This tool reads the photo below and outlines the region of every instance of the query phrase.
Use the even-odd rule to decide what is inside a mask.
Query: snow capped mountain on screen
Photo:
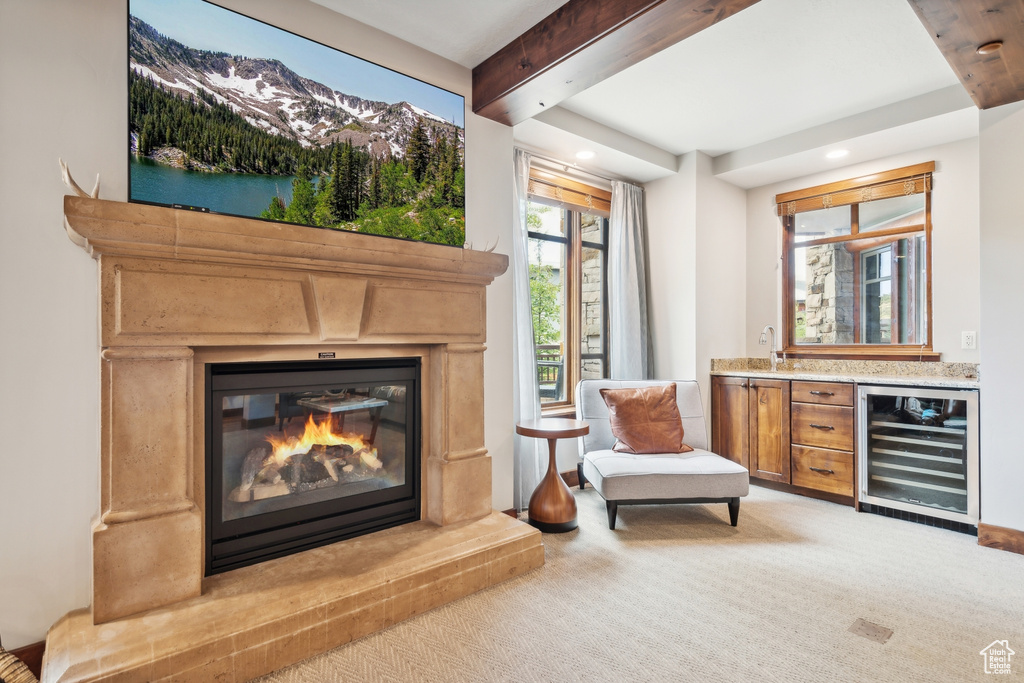
[[[334,90],[319,82],[299,75],[278,60],[257,58],[193,49],[165,36],[137,17],[130,16],[130,64],[135,72],[161,86],[167,91],[187,97],[203,95],[229,107],[256,128],[297,141],[304,147],[323,146],[349,139],[354,147],[364,147],[374,156],[403,155],[410,132],[420,117],[439,134],[454,135],[462,142],[465,131],[442,117],[405,101],[393,103],[368,100]]]

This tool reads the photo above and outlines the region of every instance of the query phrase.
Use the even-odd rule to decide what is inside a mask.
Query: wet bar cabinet
[[[950,522],[964,532],[977,525],[979,514],[979,445],[978,392],[974,390],[944,389],[860,385],[858,389],[859,408],[858,469],[859,501],[862,508],[875,512],[901,511],[914,521],[939,520]]]

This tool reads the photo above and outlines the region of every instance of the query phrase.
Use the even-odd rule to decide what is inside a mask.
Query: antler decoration
[[[95,184],[91,194],[84,191],[72,177],[66,163],[60,157],[59,160],[63,182],[72,192],[78,196],[88,198],[98,198],[100,185],[100,175],[97,174]]]
[[[493,245],[486,245],[483,251],[487,253],[493,252],[497,247],[500,240],[500,235],[495,241]],[[464,249],[471,250],[473,249],[473,242],[466,242],[463,246]]]

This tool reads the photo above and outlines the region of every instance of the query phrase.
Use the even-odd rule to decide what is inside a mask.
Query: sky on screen
[[[288,32],[200,0],[130,0],[128,12],[154,27],[157,31],[190,47],[256,58],[276,59],[298,74],[324,84],[340,92],[370,100],[392,103],[407,101],[464,128],[464,99],[460,96]]]

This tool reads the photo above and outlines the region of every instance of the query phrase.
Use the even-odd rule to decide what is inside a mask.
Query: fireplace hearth
[[[419,358],[335,361],[207,364],[206,390],[206,489],[207,493],[206,570],[207,576],[420,519]]]
[[[100,504],[92,526],[92,593],[90,606],[70,612],[54,624],[47,638],[43,681],[246,681],[381,629],[544,564],[539,531],[491,508],[491,458],[484,443],[483,375],[486,334],[486,286],[508,267],[503,255],[241,218],[66,196],[63,209],[68,236],[98,262],[100,311]],[[358,515],[397,492],[384,506],[398,506],[410,520],[384,529],[318,529],[324,510]],[[245,444],[227,450],[220,481],[207,483],[208,411],[216,409],[221,446],[239,436]],[[292,524],[280,518],[311,503],[301,534],[267,554],[265,541]],[[298,374],[264,384],[231,386],[250,370],[287,367]],[[380,369],[396,366],[412,376],[379,376]],[[372,376],[331,376],[334,369],[358,373],[370,368]],[[272,520],[261,532],[242,527],[257,520]],[[306,426],[320,434],[306,449]],[[393,511],[375,511],[373,525]],[[221,498],[216,504],[207,497],[215,486]],[[393,447],[405,439],[401,456]]]

